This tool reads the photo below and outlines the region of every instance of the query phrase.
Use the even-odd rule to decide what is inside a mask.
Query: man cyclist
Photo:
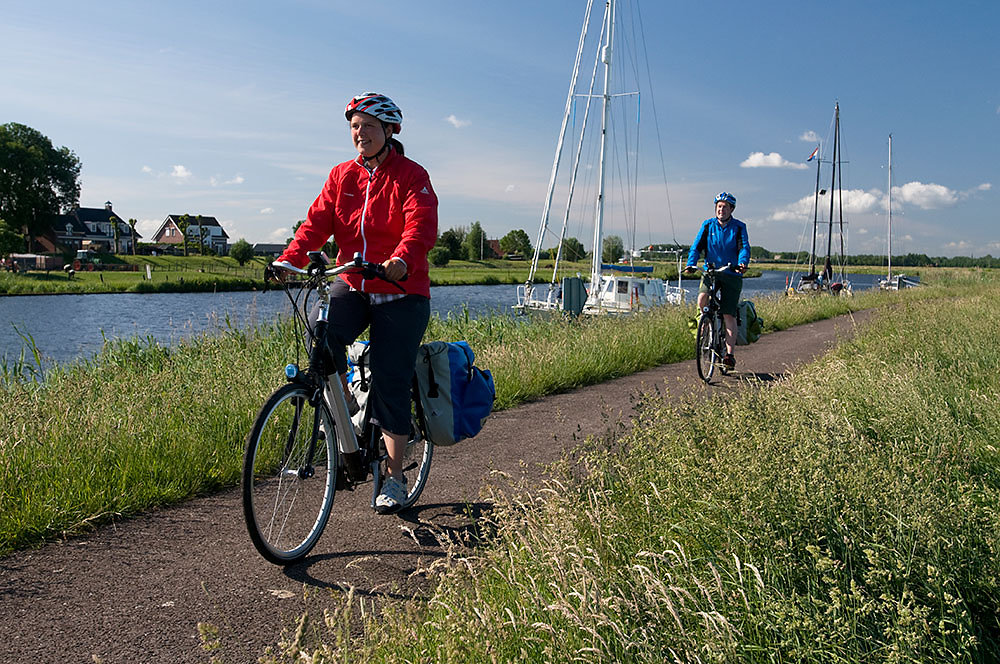
[[[720,289],[721,309],[726,330],[726,353],[722,363],[728,370],[735,367],[734,349],[736,336],[736,315],[742,287],[742,275],[749,264],[750,248],[746,224],[732,216],[736,203],[736,197],[727,192],[721,192],[715,198],[716,216],[703,222],[690,249],[685,273],[694,273],[700,255],[704,253],[705,263],[720,268],[728,264],[734,266],[731,272],[723,272],[717,275],[717,283]],[[699,289],[697,304],[700,313],[708,306],[710,294],[708,286],[703,276]]]

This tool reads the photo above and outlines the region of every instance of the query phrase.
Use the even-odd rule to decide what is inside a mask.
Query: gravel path
[[[321,609],[333,590],[349,587],[376,604],[410,597],[423,589],[423,567],[444,555],[440,537],[460,537],[475,526],[475,518],[491,508],[479,491],[493,470],[531,479],[539,475],[539,465],[555,460],[581,436],[600,435],[630,414],[632,396],[644,387],[667,386],[671,395],[694,389],[722,395],[747,387],[749,376],[770,382],[821,354],[873,315],[866,311],[763,336],[755,345],[738,349],[738,375],[719,379],[707,388],[699,381],[693,361],[663,366],[627,377],[551,397],[493,415],[477,438],[452,448],[436,448],[430,481],[416,507],[398,516],[380,517],[366,507],[371,496],[366,485],[355,492],[338,492],[334,513],[319,544],[304,563],[283,569],[265,562],[253,549],[244,526],[238,488],[100,528],[96,533],[0,558],[0,663],[69,663],[208,662],[213,654],[228,664],[254,662],[305,609]],[[219,628],[220,649],[212,653],[202,650],[197,624],[206,622]]]

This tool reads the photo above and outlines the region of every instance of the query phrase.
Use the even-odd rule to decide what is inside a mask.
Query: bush
[[[439,246],[439,247],[432,248],[428,254],[428,259],[431,265],[435,267],[443,267],[447,265],[451,257],[448,248]]]

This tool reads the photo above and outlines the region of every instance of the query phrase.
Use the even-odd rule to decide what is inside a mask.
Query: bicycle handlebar
[[[703,266],[702,271],[707,274],[717,274],[729,271],[742,277],[742,272],[736,270],[740,266],[734,266],[731,262],[717,269],[714,265],[707,263]],[[692,271],[696,271],[698,267],[691,267]]]
[[[311,263],[305,268],[299,268],[285,261],[273,261],[268,267],[272,269],[278,269],[309,276],[321,274],[327,277],[336,276],[353,270],[361,273],[364,278],[369,279],[377,278],[392,284],[402,292],[406,292],[403,286],[396,281],[385,276],[384,265],[363,260],[361,253],[356,253],[351,261],[328,269],[324,266],[329,265],[329,260],[323,252],[309,252]],[[401,281],[405,280],[408,275],[404,275]]]

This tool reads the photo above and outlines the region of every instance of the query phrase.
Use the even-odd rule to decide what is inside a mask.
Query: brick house
[[[79,207],[66,214],[52,216],[51,231],[37,238],[36,243],[41,250],[48,253],[58,253],[64,248],[72,250],[91,249],[98,251],[124,254],[132,252],[133,237],[136,243],[142,236],[131,228],[121,216],[113,210],[112,203],[108,200],[103,208],[91,208]],[[114,226],[117,223],[117,238]]]
[[[227,255],[229,236],[215,217],[199,215],[188,215],[189,224],[186,234],[188,242],[195,246],[199,245],[199,232],[204,236],[204,246],[213,250],[219,255]],[[172,214],[167,216],[152,238],[152,242],[163,245],[172,245],[183,248],[180,224],[182,214]]]

